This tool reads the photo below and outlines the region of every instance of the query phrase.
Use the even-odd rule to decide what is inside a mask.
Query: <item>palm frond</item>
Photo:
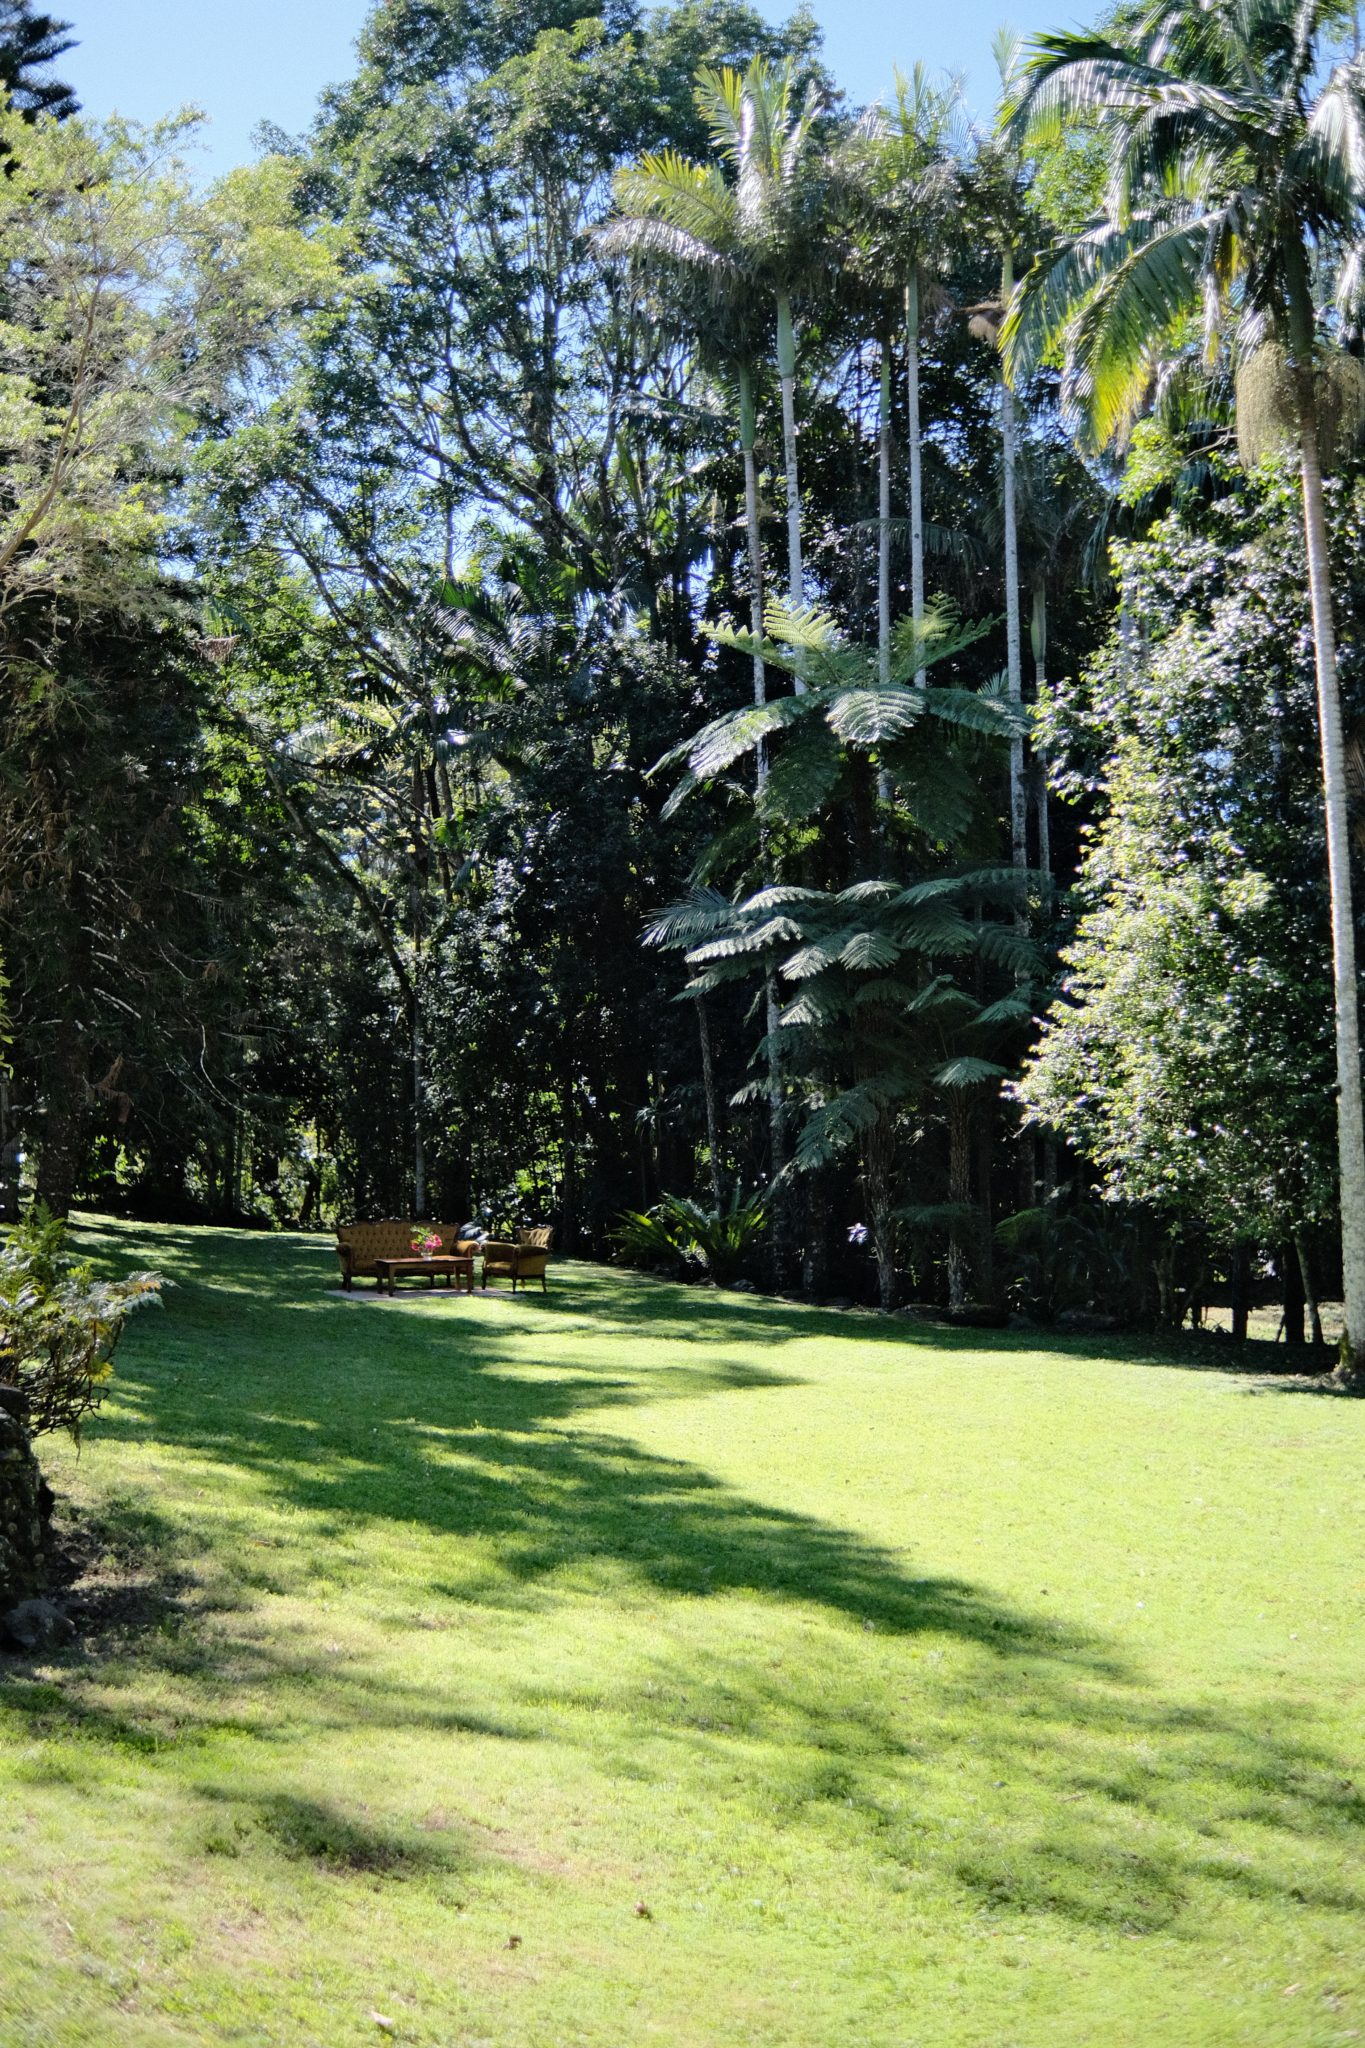
[[[931,1076],[936,1086],[951,1089],[961,1089],[978,1086],[990,1080],[1003,1078],[1009,1070],[994,1062],[970,1055],[959,1055],[940,1066]]]

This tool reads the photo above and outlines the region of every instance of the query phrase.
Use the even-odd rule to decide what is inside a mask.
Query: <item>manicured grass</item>
[[[162,1267],[176,1291],[129,1331],[113,1396],[81,1452],[51,1447],[53,1478],[114,1544],[82,1646],[34,1663],[0,1661],[0,2041],[8,2048],[411,2042],[430,2048],[615,2048],[650,2040],[686,2048],[1211,2048],[1365,2040],[1365,1759],[1362,1755],[1365,1406],[1083,1340],[1051,1348],[681,1289],[560,1264],[550,1298],[341,1300],[322,1241],[92,1223],[82,1237],[104,1259]]]

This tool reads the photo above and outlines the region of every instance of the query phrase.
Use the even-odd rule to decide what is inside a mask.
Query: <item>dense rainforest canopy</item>
[[[1331,10],[1262,0],[1218,33],[1188,4],[1119,12],[1102,30],[1002,52],[1001,121],[974,128],[950,83],[908,69],[872,110],[847,104],[805,12],[776,29],[738,0],[583,11],[586,0],[382,0],[307,135],[266,134],[259,162],[202,193],[181,166],[184,128],[86,124],[50,73],[66,31],[23,5],[0,12],[0,71],[14,99],[0,209],[5,497],[0,502],[0,942],[8,1068],[0,1101],[5,1170],[50,1203],[305,1226],[382,1213],[554,1222],[567,1250],[678,1256],[688,1215],[729,1271],[812,1295],[1180,1320],[1220,1289],[1282,1288],[1288,1329],[1352,1274],[1354,986],[1350,859],[1365,797],[1359,228],[1365,220],[1360,63]]]

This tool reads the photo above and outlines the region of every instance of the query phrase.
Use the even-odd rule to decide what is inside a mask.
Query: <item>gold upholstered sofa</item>
[[[344,1288],[349,1291],[356,1277],[373,1277],[378,1281],[375,1260],[411,1258],[414,1237],[429,1234],[440,1236],[442,1255],[478,1253],[479,1244],[459,1238],[458,1226],[432,1222],[416,1222],[400,1219],[385,1219],[337,1225],[337,1251]]]

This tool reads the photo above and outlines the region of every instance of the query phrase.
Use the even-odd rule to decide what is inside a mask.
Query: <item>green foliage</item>
[[[1002,336],[1014,373],[1024,374],[1060,343],[1066,348],[1071,400],[1101,448],[1136,417],[1149,394],[1153,358],[1187,341],[1190,320],[1202,322],[1206,353],[1213,355],[1222,326],[1235,326],[1241,351],[1248,355],[1271,334],[1307,370],[1316,320],[1308,276],[1316,251],[1333,251],[1342,312],[1353,319],[1361,222],[1359,143],[1365,111],[1358,65],[1327,63],[1333,16],[1310,0],[1276,0],[1254,11],[1207,9],[1186,1],[1165,10],[1117,15],[1104,29],[1037,36],[1007,95],[1004,128],[1018,142],[1044,155],[1076,133],[1099,136],[1109,172],[1101,203],[1084,227],[1064,237],[1025,280]]]
[[[117,1282],[98,1278],[89,1264],[76,1264],[67,1250],[67,1224],[38,1205],[9,1232],[0,1254],[0,1373],[26,1397],[29,1431],[34,1436],[62,1429],[79,1439],[83,1421],[99,1407],[126,1318],[136,1308],[157,1301],[163,1282],[154,1272],[136,1272]]]
[[[1081,861],[1076,932],[1062,952],[1067,977],[1020,1083],[1021,1099],[1100,1168],[1108,1192],[1171,1217],[1270,1242],[1331,1211],[1333,1178],[1331,987],[1311,685],[1283,628],[1304,607],[1300,544],[1292,506],[1272,494],[1261,504],[1213,511],[1206,536],[1172,516],[1123,558],[1123,571],[1148,627],[1141,653],[1120,633],[1085,682],[1055,692],[1044,718],[1060,768],[1102,788],[1102,816]],[[1339,538],[1345,561],[1354,512],[1341,506]]]
[[[38,9],[32,0],[0,0],[0,85],[24,120],[31,122],[40,113],[63,119],[79,111],[72,87],[52,75],[51,67],[77,45],[69,33],[71,24]]]
[[[1086,1199],[1068,1187],[1041,1204],[1005,1217],[995,1228],[996,1241],[1005,1256],[1003,1279],[1011,1303],[1020,1311],[1046,1324],[1067,1310],[1093,1311],[1127,1324],[1139,1318],[1147,1308],[1150,1291],[1147,1274],[1150,1232],[1141,1213],[1129,1205]]]
[[[694,1199],[668,1195],[647,1212],[625,1211],[610,1234],[624,1256],[633,1263],[661,1264],[671,1269],[699,1265],[716,1284],[726,1284],[749,1265],[768,1225],[768,1210],[760,1196],[745,1197],[736,1187],[726,1208],[708,1209]]]

